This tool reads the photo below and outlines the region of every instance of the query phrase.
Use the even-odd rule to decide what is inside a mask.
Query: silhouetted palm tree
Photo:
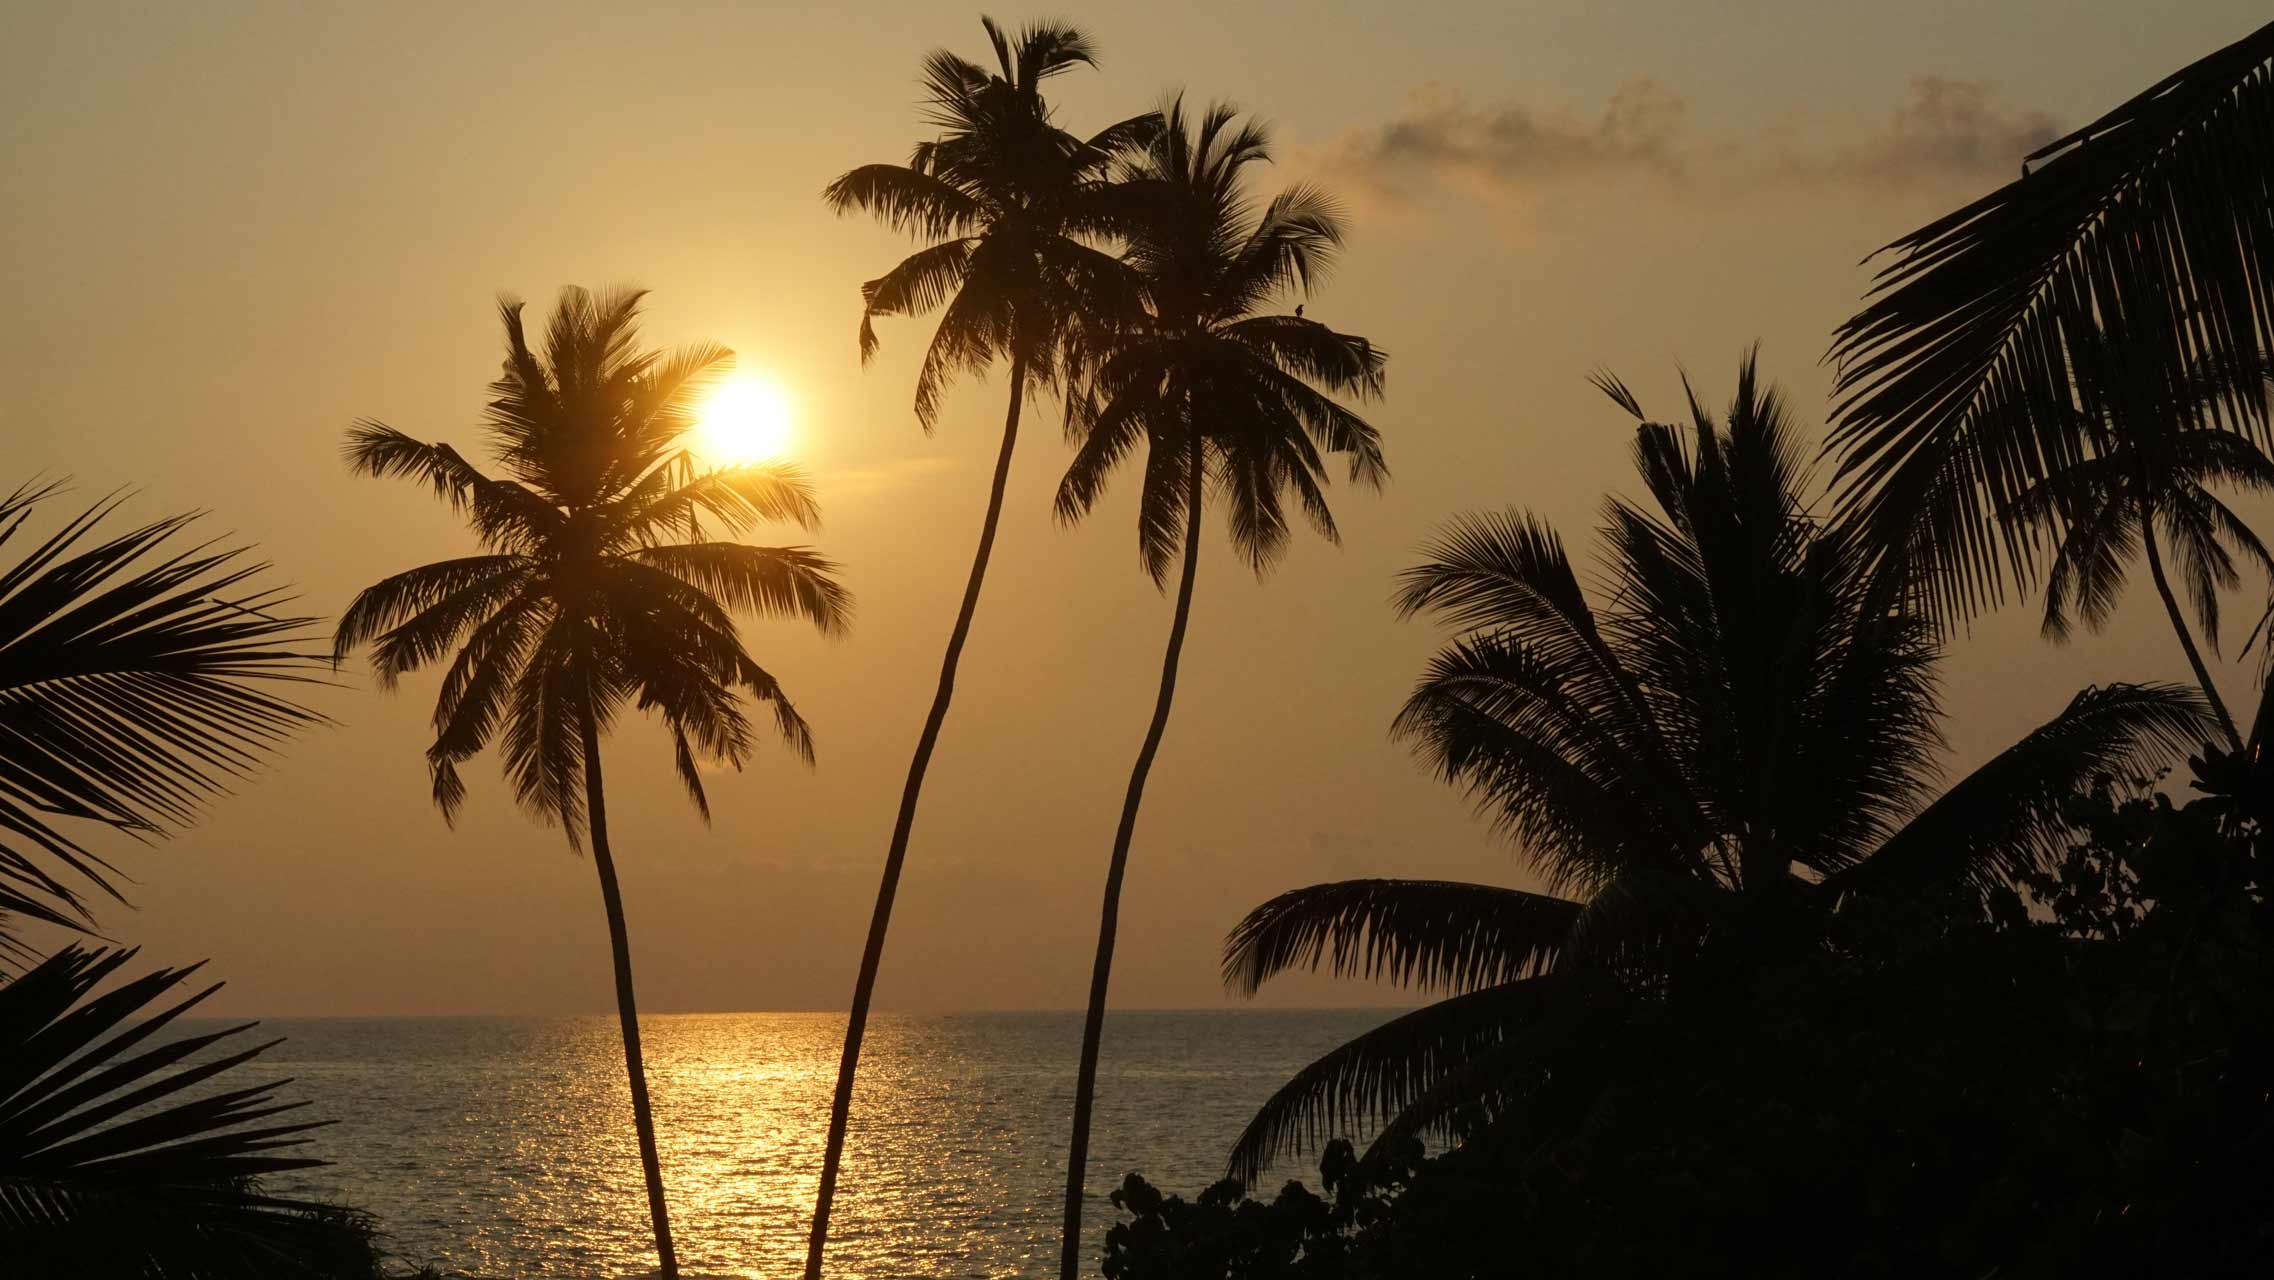
[[[322,718],[268,690],[279,684],[308,680],[321,658],[296,650],[314,619],[279,615],[289,598],[253,582],[267,567],[213,541],[186,546],[176,540],[197,516],[170,517],[111,535],[100,530],[124,499],[115,495],[90,506],[0,571],[0,968],[36,957],[4,927],[10,914],[85,931],[93,918],[70,876],[117,900],[112,864],[82,844],[72,825],[85,822],[142,837],[157,835],[194,819],[201,800],[245,772],[293,732]],[[0,500],[0,547],[24,536],[32,511],[61,486],[26,484]]]
[[[864,362],[877,347],[872,318],[944,310],[919,372],[913,403],[921,425],[931,431],[945,387],[960,372],[981,372],[999,359],[1009,362],[1009,406],[974,561],[946,649],[936,692],[913,754],[891,837],[851,1004],[809,1242],[807,1280],[819,1280],[866,1022],[923,780],[952,698],[954,681],[992,551],[1024,403],[1032,387],[1057,385],[1069,351],[1090,327],[1115,325],[1138,304],[1124,266],[1087,240],[1114,232],[1119,214],[1109,168],[1116,157],[1159,128],[1154,114],[1123,121],[1084,141],[1057,127],[1041,91],[1044,80],[1072,68],[1096,65],[1096,49],[1085,34],[1068,26],[1044,23],[1013,34],[982,18],[998,66],[994,73],[942,49],[926,58],[927,120],[940,134],[916,146],[908,163],[862,165],[830,183],[823,198],[839,212],[863,210],[930,244],[864,287],[860,343]]]
[[[1190,122],[1178,102],[1169,107],[1164,130],[1128,167],[1129,187],[1144,216],[1129,231],[1127,259],[1143,273],[1151,316],[1117,335],[1090,380],[1081,447],[1058,493],[1057,512],[1070,523],[1089,511],[1115,468],[1141,446],[1147,452],[1138,520],[1141,561],[1159,585],[1181,547],[1182,564],[1156,704],[1130,778],[1110,859],[1081,1051],[1065,1200],[1061,1275],[1078,1278],[1086,1156],[1122,884],[1144,787],[1167,724],[1194,593],[1204,501],[1211,486],[1226,509],[1233,544],[1260,577],[1284,550],[1288,528],[1281,501],[1289,493],[1322,537],[1338,536],[1323,493],[1325,453],[1346,454],[1352,481],[1377,487],[1387,475],[1375,429],[1326,394],[1379,395],[1385,358],[1371,343],[1311,320],[1262,311],[1291,292],[1306,292],[1329,266],[1344,237],[1341,217],[1321,191],[1293,186],[1258,208],[1242,177],[1247,165],[1268,160],[1267,131],[1223,105]]]
[[[2205,663],[2167,575],[2156,532],[2159,525],[2173,552],[2207,642],[2218,651],[2219,592],[2240,584],[2230,544],[2257,567],[2274,576],[2274,558],[2250,528],[2207,487],[2218,482],[2260,492],[2274,489],[2274,463],[2245,436],[2211,425],[2187,407],[2195,402],[2245,399],[2253,390],[2262,395],[2266,375],[2189,380],[2174,397],[2149,369],[2089,397],[2104,406],[2104,417],[2080,425],[2088,453],[2023,493],[2008,513],[2018,520],[2052,526],[2058,545],[2047,577],[2044,632],[2055,639],[2067,638],[2072,608],[2094,631],[2103,626],[2119,598],[2126,563],[2138,547],[2188,661],[2231,746],[2241,745],[2236,726]],[[2110,353],[2094,364],[2123,365],[2122,353]],[[2145,384],[2160,388],[2152,397],[2125,389]]]
[[[502,479],[483,474],[447,444],[426,443],[368,419],[351,430],[345,456],[357,473],[423,482],[471,523],[485,554],[427,565],[385,579],[360,593],[337,625],[335,662],[368,641],[381,687],[452,654],[434,712],[435,741],[427,752],[436,804],[452,818],[465,792],[456,767],[497,739],[518,800],[537,817],[560,820],[574,848],[588,827],[609,927],[620,1021],[651,1215],[663,1275],[677,1274],[644,1071],[624,913],[606,825],[600,735],[626,706],[660,713],[674,743],[677,771],[699,811],[709,817],[699,766],[704,757],[740,767],[753,745],[753,728],[738,706],[741,694],[770,705],[780,736],[810,763],[811,735],[775,680],[742,647],[733,613],[800,616],[830,634],[845,627],[851,606],[828,561],[808,550],[705,540],[704,519],[733,534],[770,520],[812,527],[819,515],[808,485],[792,468],[750,465],[707,470],[678,445],[709,382],[732,361],[724,348],[700,344],[666,356],[637,347],[640,290],[593,294],[564,289],[540,355],[527,344],[518,301],[500,303],[509,351],[484,422]]]
[[[1246,992],[1288,968],[1321,966],[1452,994],[1340,1047],[1298,1075],[1266,1104],[1234,1148],[1232,1170],[1249,1179],[1279,1152],[1356,1119],[1388,1119],[1385,1135],[1460,1134],[1513,1100],[1555,1012],[1606,991],[1652,997],[1692,958],[1732,958],[1816,946],[1832,910],[1849,897],[1987,896],[2065,848],[2062,802],[2099,773],[2136,774],[2209,740],[2214,725],[2201,696],[2182,687],[2120,685],[2083,690],[2061,713],[1936,797],[1931,795],[1940,738],[1933,624],[1887,611],[1874,550],[1849,527],[1819,522],[1804,509],[1802,448],[1778,394],[1759,386],[1749,357],[1724,427],[1693,402],[1690,431],[1644,422],[1635,461],[1657,507],[1608,503],[1605,606],[1591,605],[1555,533],[1522,512],[1458,518],[1404,577],[1400,608],[1446,616],[1465,630],[1430,663],[1394,730],[1516,840],[1552,893],[1439,882],[1366,880],[1298,889],[1251,911],[1227,941],[1225,979]],[[1639,420],[1636,399],[1607,375],[1598,384]]]
[[[2267,221],[2274,204],[2274,23],[2164,79],[2113,111],[2024,158],[2022,178],[1893,242],[1872,301],[1834,337],[1840,404],[1830,445],[1841,453],[1841,515],[1867,523],[1878,546],[1916,562],[1925,604],[1942,620],[1965,616],[2003,597],[2006,573],[2033,578],[2043,542],[1998,518],[2025,490],[2086,456],[2078,420],[2102,416],[2077,368],[2112,343],[2174,382],[2208,368],[2264,367],[2274,355],[2274,240]],[[2213,401],[2190,406],[2186,423],[2245,432],[2264,444],[2273,424],[2261,399],[2238,406]]]
[[[294,1151],[327,1122],[273,1120],[306,1104],[277,1101],[278,1082],[232,1086],[235,1071],[276,1042],[236,1047],[255,1023],[153,1040],[217,989],[217,982],[159,1008],[155,1006],[201,966],[154,972],[96,991],[137,953],[70,946],[0,986],[0,1215],[0,1272],[13,1277],[187,1277],[373,1274],[369,1221],[349,1210],[265,1193],[256,1182],[263,1175],[325,1164]]]

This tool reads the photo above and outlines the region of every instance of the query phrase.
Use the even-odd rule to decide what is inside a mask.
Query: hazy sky
[[[660,733],[635,725],[610,742],[611,812],[646,1010],[837,1008],[846,999],[898,790],[968,563],[1003,407],[999,382],[966,384],[930,439],[907,408],[926,323],[890,322],[872,367],[856,358],[857,286],[905,253],[904,241],[820,206],[821,185],[855,163],[900,159],[917,136],[915,66],[931,46],[983,51],[975,10],[908,4],[110,4],[14,5],[0,68],[0,250],[14,303],[0,317],[7,475],[69,472],[83,498],[132,484],[143,517],[195,506],[259,546],[326,616],[378,576],[470,547],[446,511],[412,486],[350,479],[336,459],[343,428],[362,414],[466,447],[499,352],[492,294],[626,281],[651,287],[651,340],[718,339],[790,389],[828,520],[815,542],[843,563],[861,608],[852,636],[835,644],[771,623],[749,637],[819,732],[817,771],[768,749],[745,776],[714,780],[709,829],[683,803]],[[2018,154],[2264,21],[2258,0],[2142,5],[2067,3],[1194,3],[1152,0],[1070,8],[1105,50],[1104,70],[1057,81],[1064,120],[1077,129],[1138,112],[1172,89],[1235,100],[1277,123],[1284,179],[1316,176],[1347,198],[1357,227],[1345,265],[1308,311],[1389,351],[1389,398],[1375,409],[1395,478],[1383,495],[1335,491],[1343,548],[1307,540],[1260,586],[1210,537],[1178,704],[1133,852],[1114,995],[1119,1007],[1215,1005],[1217,941],[1245,909],[1285,887],[1364,874],[1527,881],[1518,859],[1384,735],[1437,634],[1389,613],[1390,579],[1445,514],[1516,503],[1549,516],[1584,558],[1604,491],[1631,488],[1628,425],[1583,376],[1608,365],[1671,416],[1680,363],[1718,403],[1746,343],[1812,414],[1823,406],[1827,334],[1855,308],[1869,249],[2018,172]],[[605,931],[590,863],[516,810],[486,756],[455,832],[429,806],[423,758],[432,680],[381,697],[352,668],[319,702],[343,724],[307,739],[170,846],[118,853],[140,884],[104,924],[169,963],[210,956],[235,1012],[602,1012],[611,1003]],[[1111,827],[1152,696],[1169,609],[1138,569],[1128,485],[1080,530],[1056,528],[1047,503],[1066,456],[1050,406],[1030,414],[995,565],[919,820],[878,999],[885,1008],[1072,1007],[1082,999]],[[2108,636],[2047,650],[2025,605],[1981,624],[1945,668],[1955,763],[1972,763],[2044,720],[2086,682],[2186,675],[2145,590]],[[1394,991],[1306,980],[1272,992],[1279,1003],[1382,1002]]]

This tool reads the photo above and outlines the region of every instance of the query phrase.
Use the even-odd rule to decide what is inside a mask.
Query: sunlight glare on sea
[[[403,1262],[434,1262],[484,1280],[579,1280],[653,1275],[655,1265],[616,1022],[612,1017],[579,1018],[271,1019],[261,1029],[289,1038],[259,1061],[269,1074],[294,1077],[286,1092],[335,1125],[318,1133],[316,1153],[335,1164],[272,1184],[277,1191],[316,1194],[372,1211]],[[829,1254],[832,1278],[1052,1276],[1080,1019],[1078,1014],[879,1015],[872,1020]],[[844,1019],[826,1014],[719,1014],[643,1018],[643,1037],[682,1274],[694,1277],[791,1277],[800,1273]],[[1108,1026],[1089,1178],[1088,1255],[1093,1270],[1114,1212],[1106,1197],[1133,1168],[1164,1189],[1191,1196],[1221,1175],[1226,1151],[1257,1106],[1302,1065],[1389,1016],[1382,1011],[1240,1011],[1116,1014]],[[1315,1178],[1315,1162],[1292,1161],[1268,1176]]]

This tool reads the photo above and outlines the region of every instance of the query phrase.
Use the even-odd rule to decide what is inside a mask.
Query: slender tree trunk
[[[2192,636],[2181,608],[2167,580],[2152,523],[2152,511],[2142,511],[2141,533],[2146,559],[2153,582],[2163,602],[2181,645],[2204,693],[2225,731],[2232,747],[2239,750],[2242,744],[2235,725]]]
[[[809,1242],[805,1280],[820,1280],[834,1193],[840,1169],[865,1027],[923,782],[952,698],[958,665],[974,616],[996,535],[1021,415],[1026,378],[1026,359],[1014,356],[1010,370],[1011,398],[979,542],[957,618],[948,642],[935,695],[910,764],[882,874],[849,1013]]]
[[[1117,933],[1118,909],[1128,856],[1147,778],[1163,736],[1173,700],[1182,646],[1186,637],[1196,574],[1202,514],[1203,452],[1196,427],[1191,432],[1188,513],[1181,579],[1165,654],[1156,707],[1130,777],[1105,883],[1098,940],[1082,1040],[1065,1195],[1060,1280],[1077,1280],[1081,1273],[1082,1227],[1088,1149],[1104,1018]]]
[[[611,942],[617,1001],[635,1122],[662,1280],[677,1280],[678,1271],[644,1067],[625,916],[607,831],[599,737],[593,711],[586,705],[583,734],[586,775],[588,829],[603,898]]]

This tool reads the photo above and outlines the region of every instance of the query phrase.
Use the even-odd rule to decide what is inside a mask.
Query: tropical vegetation
[[[116,493],[87,504],[43,536],[32,522],[42,505],[61,499],[65,481],[23,483],[0,502],[0,554],[17,553],[0,571],[0,972],[40,957],[10,929],[11,918],[88,934],[96,924],[89,895],[123,904],[117,867],[87,842],[98,831],[140,838],[164,835],[194,820],[203,802],[321,717],[284,695],[320,674],[318,655],[304,648],[316,619],[290,614],[286,592],[259,582],[269,565],[249,558],[245,548],[187,539],[196,514],[176,515],[117,530],[107,527],[128,496]]]
[[[1321,966],[1447,994],[1306,1067],[1267,1103],[1234,1148],[1233,1170],[1251,1177],[1279,1154],[1357,1120],[1382,1122],[1380,1144],[1415,1136],[1463,1137],[1518,1105],[1562,1010],[1633,998],[1678,999],[1690,986],[1832,946],[1864,900],[1926,901],[1982,917],[2066,840],[2066,801],[2099,778],[2166,767],[2209,738],[2214,726],[2198,693],[2159,684],[2087,688],[2051,719],[1951,786],[1933,785],[1943,749],[1935,674],[1940,645],[1927,622],[1884,607],[1883,565],[1847,526],[1812,516],[1803,440],[1781,398],[1745,360],[1728,413],[1718,420],[1692,401],[1689,424],[1641,423],[1633,453],[1652,506],[1615,498],[1606,503],[1602,603],[1591,602],[1557,534],[1523,511],[1460,517],[1435,540],[1401,584],[1400,608],[1452,619],[1462,630],[1429,664],[1394,727],[1446,782],[1464,789],[1555,892],[1408,880],[1347,881],[1294,890],[1256,908],[1232,932],[1223,963],[1228,983],[1247,993],[1289,968]],[[1606,374],[1602,388],[1635,419],[1646,418],[1631,392]]]
[[[852,603],[829,561],[804,546],[764,547],[706,537],[704,524],[735,534],[772,520],[810,529],[820,517],[809,483],[786,465],[708,466],[684,446],[703,394],[732,360],[725,348],[698,344],[669,354],[640,348],[637,325],[643,292],[564,290],[540,347],[531,347],[518,300],[500,302],[507,354],[483,421],[498,475],[481,471],[450,445],[423,441],[372,419],[350,430],[345,458],[356,473],[423,484],[466,520],[483,545],[481,554],[414,567],[363,589],[340,618],[333,640],[334,662],[367,645],[379,685],[448,659],[433,715],[434,741],[426,753],[435,805],[452,820],[467,793],[457,767],[495,742],[516,798],[534,818],[561,824],[573,849],[588,835],[607,920],[625,1059],[659,1265],[667,1280],[678,1274],[642,1052],[626,919],[606,818],[601,738],[626,708],[659,715],[673,744],[675,770],[700,814],[710,815],[702,766],[716,762],[740,769],[758,733],[742,706],[744,698],[768,708],[777,736],[810,763],[813,737],[777,680],[744,649],[735,614],[799,618],[830,634],[848,625]]]
[[[1188,1200],[1127,1173],[1102,1258],[1109,1280],[1370,1280],[1393,1277],[2265,1275],[2274,1257],[2274,686],[2274,560],[2240,502],[2274,490],[2274,23],[2023,158],[2023,176],[1887,245],[1870,296],[1832,338],[1835,393],[1820,437],[1745,356],[1726,409],[1656,419],[1615,375],[1593,381],[1631,426],[1639,495],[1607,497],[1592,558],[1522,504],[1450,518],[1395,585],[1395,609],[1449,630],[1387,728],[1516,853],[1521,885],[1374,877],[1295,888],[1249,910],[1223,944],[1223,981],[1245,996],[1297,970],[1382,982],[1430,1001],[1329,1052],[1276,1090],[1229,1148],[1225,1178]],[[658,1273],[679,1275],[603,775],[602,744],[630,715],[654,713],[695,810],[772,735],[811,764],[813,731],[745,641],[744,622],[788,619],[839,636],[854,612],[837,565],[810,547],[745,543],[762,525],[818,526],[815,488],[790,465],[707,463],[687,438],[732,357],[722,346],[644,347],[641,291],[566,289],[541,335],[503,298],[504,360],[482,412],[483,460],[366,418],[346,435],[351,472],[423,486],[468,526],[479,550],[391,575],[358,593],[323,644],[246,548],[192,537],[193,514],[120,527],[116,493],[39,528],[64,486],[35,478],[0,500],[0,1275],[373,1279],[388,1266],[368,1215],[294,1194],[325,1118],[257,1071],[254,1024],[196,1025],[198,966],[143,968],[97,916],[124,899],[120,848],[169,836],[322,716],[299,699],[361,652],[380,688],[434,670],[430,797],[452,823],[469,793],[460,769],[493,747],[519,806],[594,859]],[[1259,579],[1283,557],[1298,517],[1332,543],[1331,468],[1369,489],[1388,477],[1378,430],[1356,410],[1384,393],[1382,349],[1303,314],[1346,244],[1342,208],[1304,182],[1264,195],[1269,131],[1230,106],[1165,105],[1085,134],[1064,128],[1045,89],[1099,54],[1075,26],[982,23],[989,56],[928,55],[918,140],[905,161],[852,168],[821,195],[919,243],[862,291],[858,352],[876,356],[879,319],[938,317],[916,369],[912,413],[931,432],[956,381],[1003,368],[1008,402],[974,556],[900,795],[848,1013],[807,1244],[807,1280],[822,1276],[870,1009],[919,807],[995,547],[1025,409],[1053,401],[1073,449],[1054,515],[1082,522],[1133,465],[1139,566],[1172,599],[1155,703],[1130,772],[1109,857],[1074,1090],[1058,1269],[1080,1275],[1090,1142],[1123,889],[1185,656],[1209,506]],[[1969,624],[2026,598],[2055,642],[2111,619],[2141,561],[2193,681],[2099,683],[1955,779],[1939,671]],[[2228,596],[2266,586],[2255,713],[2214,672]],[[1260,1180],[1294,1155],[1317,1157],[1320,1189]]]
[[[2261,1275],[2274,1251],[2274,1130],[2267,1095],[2274,1082],[2262,1011],[2274,993],[2266,822],[2236,823],[2218,795],[2178,805],[2140,779],[2107,779],[2070,803],[2071,842],[2030,879],[2033,908],[2012,897],[1987,917],[1920,900],[1875,900],[1848,915],[1829,944],[1658,1000],[1608,999],[1559,1017],[1560,1035],[1534,1039],[1526,1099],[1452,1146],[1409,1137],[1363,1148],[1337,1138],[1319,1156],[1317,1188],[1227,1179],[1186,1200],[1131,1174],[1114,1196],[1126,1216],[1110,1230],[1102,1263],[1108,1280],[1585,1276],[2119,1277]]]
[[[993,71],[942,49],[925,59],[926,122],[937,134],[915,145],[907,164],[865,164],[830,183],[823,198],[839,212],[865,211],[913,237],[934,241],[862,288],[861,352],[865,362],[878,347],[873,318],[943,312],[918,373],[913,405],[921,426],[931,431],[946,387],[957,374],[982,372],[999,360],[1008,363],[1009,403],[974,559],[902,793],[852,996],[810,1234],[806,1280],[819,1280],[869,1010],[925,776],[952,700],[955,680],[993,551],[1024,405],[1033,394],[1062,387],[1100,331],[1110,331],[1137,312],[1141,301],[1128,266],[1099,245],[1121,231],[1127,216],[1111,167],[1160,128],[1156,114],[1140,114],[1081,139],[1059,127],[1041,89],[1047,79],[1099,60],[1093,41],[1077,28],[1044,22],[1013,33],[982,17],[995,62]]]
[[[1290,500],[1330,542],[1338,536],[1324,493],[1327,455],[1343,455],[1351,482],[1378,487],[1387,474],[1376,430],[1332,396],[1375,397],[1381,393],[1385,355],[1366,340],[1272,308],[1290,295],[1303,296],[1326,274],[1344,239],[1343,218],[1323,192],[1299,184],[1258,205],[1244,171],[1269,159],[1267,130],[1221,104],[1191,120],[1180,100],[1171,103],[1151,144],[1122,164],[1125,199],[1142,214],[1131,222],[1125,253],[1148,299],[1148,312],[1100,340],[1075,427],[1081,443],[1058,492],[1057,512],[1070,523],[1092,510],[1118,466],[1143,449],[1139,558],[1157,586],[1165,584],[1171,563],[1182,557],[1156,703],[1130,777],[1110,856],[1079,1060],[1062,1229],[1061,1277],[1080,1276],[1087,1152],[1122,887],[1146,782],[1167,725],[1191,614],[1206,498],[1216,494],[1235,550],[1260,577],[1285,550]]]

